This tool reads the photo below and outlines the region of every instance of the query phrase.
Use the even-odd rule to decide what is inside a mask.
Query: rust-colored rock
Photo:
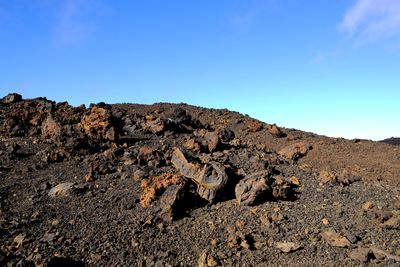
[[[200,144],[193,139],[190,139],[186,140],[183,144],[184,148],[188,150],[190,150],[194,152],[199,152],[200,150]]]
[[[172,185],[182,185],[186,183],[181,176],[175,174],[169,173],[165,173],[158,176],[152,176],[146,179],[142,179],[141,184],[142,189],[143,187],[143,193],[140,200],[140,204],[144,207],[149,207],[151,203],[155,200],[160,191],[162,191]]]
[[[283,148],[277,152],[279,154],[287,158],[292,160],[296,160],[300,158],[305,156],[308,152],[308,151],[312,149],[312,146],[309,144],[305,142],[300,142],[293,144]]]
[[[111,111],[103,107],[93,106],[87,114],[83,115],[81,121],[79,125],[83,132],[93,139],[115,141],[117,137],[115,130],[111,122]]]
[[[161,118],[152,116],[146,116],[146,122],[141,126],[144,128],[155,134],[159,134],[165,131],[166,129],[166,125],[164,121]]]
[[[269,173],[268,171],[259,171],[261,172],[254,173],[247,176],[238,183],[235,188],[235,194],[239,205],[253,205],[264,193],[268,191],[269,187],[267,182]]]
[[[282,138],[287,136],[286,134],[282,132],[282,131],[279,127],[274,124],[273,125],[269,125],[267,128],[268,132],[273,136],[278,138]]]
[[[257,121],[254,121],[250,122],[247,126],[247,131],[250,132],[257,132],[262,130],[263,128],[263,124]]]
[[[320,171],[319,177],[322,184],[330,183],[331,182],[335,182],[337,179],[337,175],[331,170],[324,170]]]

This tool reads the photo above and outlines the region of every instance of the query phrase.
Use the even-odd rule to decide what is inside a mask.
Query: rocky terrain
[[[109,105],[102,103],[76,107],[39,98],[23,100],[19,94],[9,94],[0,101],[0,266],[361,266],[400,266],[400,147],[378,142],[332,138],[267,124],[231,111],[200,108],[184,104],[161,103],[152,105],[120,104]]]
[[[390,138],[388,138],[381,141],[381,142],[394,145],[400,145],[400,138],[392,137]]]

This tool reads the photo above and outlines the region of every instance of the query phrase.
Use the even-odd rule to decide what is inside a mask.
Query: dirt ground
[[[74,107],[42,98],[24,100],[18,94],[10,94],[0,101],[0,266],[365,266],[400,266],[400,146],[366,140],[333,138],[267,124],[229,110],[208,109],[182,104],[161,103],[152,105],[122,104],[108,105],[101,102],[95,105]]]

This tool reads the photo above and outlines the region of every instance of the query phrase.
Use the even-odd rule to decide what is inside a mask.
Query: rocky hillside
[[[373,266],[397,266],[400,262],[400,147],[366,140],[335,139],[264,123],[235,112],[164,103],[151,105],[121,104],[109,105],[104,103],[75,107],[41,98],[23,100],[19,94],[9,94],[0,103],[0,266],[212,266],[320,266],[324,265],[355,266],[366,264]]]
[[[385,139],[381,141],[379,141],[387,144],[397,145],[400,145],[400,138],[392,137],[390,138]]]

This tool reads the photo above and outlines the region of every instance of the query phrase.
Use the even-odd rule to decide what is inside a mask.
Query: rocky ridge
[[[399,263],[400,251],[399,237],[400,215],[399,185],[400,155],[398,148],[365,140],[335,139],[267,124],[228,110],[213,110],[190,106],[163,103],[152,105],[120,104],[110,105],[103,103],[74,107],[65,102],[58,103],[42,98],[23,100],[19,94],[10,94],[0,101],[0,178],[2,182],[0,189],[0,264],[8,266],[71,264],[78,265],[116,265],[171,266],[182,265],[217,266],[293,264],[302,265],[318,262],[322,264],[356,265],[360,263],[389,265]]]

